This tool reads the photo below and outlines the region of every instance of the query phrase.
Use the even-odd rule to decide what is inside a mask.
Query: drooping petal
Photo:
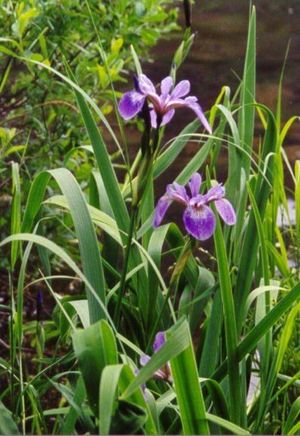
[[[181,98],[176,99],[170,98],[166,104],[164,108],[166,112],[167,111],[172,109],[189,107],[189,105],[187,105],[185,99],[179,99]]]
[[[199,208],[189,207],[185,210],[183,217],[184,224],[187,231],[190,234],[195,238],[202,241],[209,239],[213,234],[215,229],[216,223],[215,217],[211,209],[207,206],[204,205]]]
[[[138,77],[138,81],[139,87],[141,91],[144,95],[152,94],[156,94],[156,91],[154,86],[151,80],[145,75],[144,74],[140,74]]]
[[[128,120],[132,118],[140,112],[143,106],[146,97],[140,93],[135,91],[130,91],[126,93],[125,93],[121,99],[118,106],[120,115],[126,120]]]
[[[200,103],[195,102],[194,97],[188,97],[185,99],[186,105],[186,106],[193,110],[199,119],[206,130],[211,134],[212,134],[212,130],[199,104]]]
[[[172,109],[170,110],[164,115],[162,119],[161,126],[165,125],[170,122],[173,117],[175,113],[175,111],[176,110]]]
[[[168,76],[162,80],[161,83],[161,94],[164,96],[169,94],[173,86],[173,80],[171,76]]]
[[[185,187],[181,185],[176,182],[172,182],[174,183],[167,185],[167,194],[169,198],[170,199],[186,205],[188,204],[189,198],[186,191]]]
[[[204,196],[204,201],[207,203],[214,201],[219,200],[223,198],[225,194],[225,188],[220,184],[218,184],[218,185],[211,188],[208,191]]]
[[[177,99],[186,96],[190,91],[190,83],[188,80],[184,80],[182,81],[181,81],[176,85],[171,94],[171,98],[173,99]]]
[[[223,220],[227,225],[234,225],[236,222],[236,215],[233,207],[230,202],[226,199],[219,199],[221,200],[216,200],[214,203],[218,212]]]
[[[188,108],[194,111],[194,112],[197,116],[207,131],[211,134],[212,130],[200,106],[197,102],[197,101],[196,97],[188,97],[184,99],[177,98],[179,99],[170,99],[166,105],[165,106],[165,110],[167,110],[179,108]]]
[[[156,352],[165,344],[165,333],[163,331],[159,331],[156,335],[153,344],[153,351]]]
[[[166,213],[166,212],[170,205],[172,201],[167,195],[163,195],[159,200],[156,206],[155,210],[153,223],[153,227],[158,227],[161,223]]]
[[[200,187],[202,182],[202,178],[200,174],[198,173],[194,173],[191,178],[189,182],[189,185],[192,197],[196,197],[199,193]]]

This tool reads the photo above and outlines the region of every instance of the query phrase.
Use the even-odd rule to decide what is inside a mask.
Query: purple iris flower
[[[119,103],[119,111],[121,115],[125,120],[129,120],[138,114],[142,109],[146,99],[148,100],[150,109],[151,123],[152,127],[156,128],[167,124],[173,117],[177,108],[188,108],[194,111],[207,131],[212,134],[211,128],[200,106],[196,97],[187,95],[190,91],[190,82],[186,80],[181,81],[174,87],[173,79],[169,76],[163,79],[160,86],[161,94],[157,93],[154,85],[150,79],[144,74],[140,74],[137,78],[136,83],[136,89],[128,92],[124,94]]]
[[[215,215],[209,205],[213,202],[219,214],[226,224],[230,225],[234,225],[236,221],[236,214],[230,202],[224,198],[225,194],[225,188],[220,184],[209,189],[205,195],[199,193],[202,180],[200,173],[194,173],[189,182],[190,196],[187,192],[185,187],[175,182],[167,186],[166,193],[159,199],[155,211],[153,226],[158,227],[161,223],[170,204],[174,201],[182,204],[185,208],[183,215],[183,221],[187,232],[197,239],[202,241],[211,237],[215,231],[216,221]]]
[[[162,368],[156,371],[155,370],[154,376],[156,379],[165,380],[172,382],[170,367],[169,363],[166,363]],[[153,345],[153,350],[155,354],[165,343],[165,333],[161,331],[156,334],[155,339]],[[141,366],[145,366],[149,361],[151,357],[147,355],[144,355],[140,357],[140,362]]]

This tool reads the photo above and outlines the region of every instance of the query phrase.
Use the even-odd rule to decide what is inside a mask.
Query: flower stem
[[[137,213],[137,208],[133,207],[132,211],[131,216],[128,234],[126,247],[125,254],[124,265],[121,277],[117,303],[114,314],[114,317],[116,328],[118,328],[120,320],[122,299],[124,295],[125,291],[126,278],[128,267],[130,252],[133,235]]]
[[[184,7],[185,19],[185,23],[187,28],[191,28],[191,7],[190,0],[185,0],[183,1]]]

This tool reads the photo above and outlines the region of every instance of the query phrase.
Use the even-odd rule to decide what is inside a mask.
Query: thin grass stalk
[[[134,232],[137,213],[137,208],[133,207],[132,209],[130,223],[127,240],[125,254],[124,263],[121,276],[118,297],[114,315],[114,319],[117,330],[119,325],[120,320],[121,308],[122,301],[125,291],[125,286],[128,267],[130,255],[130,251]]]
[[[245,317],[245,303],[252,284],[253,276],[257,262],[257,253],[259,241],[254,212],[250,210],[249,218],[241,251],[238,262],[238,273],[235,288],[235,302],[237,325],[238,332],[241,331]],[[255,183],[254,196],[256,203],[260,213],[261,220],[263,223],[265,216],[267,203],[271,190],[274,172],[274,154],[277,142],[277,133],[275,120],[271,111],[263,105],[255,105],[266,112],[268,116],[268,123],[265,135],[262,151],[260,169]]]
[[[288,291],[286,296],[283,297],[275,306],[245,337],[237,346],[237,355],[238,361],[241,361],[247,354],[252,352],[256,347],[259,341],[266,333],[272,326],[276,324],[282,315],[292,307],[294,303],[300,300],[300,283],[299,283]],[[222,380],[226,375],[228,361],[227,357],[224,362],[220,365],[211,377],[217,381]]]

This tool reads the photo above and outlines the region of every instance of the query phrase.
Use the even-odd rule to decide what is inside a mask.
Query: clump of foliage
[[[9,168],[7,164],[17,153],[22,161],[21,171],[31,176],[37,171],[45,168],[45,158],[53,165],[63,161],[67,152],[80,144],[80,117],[73,101],[73,92],[59,76],[51,74],[49,70],[34,67],[28,60],[34,60],[61,72],[65,71],[65,65],[69,66],[76,75],[77,81],[87,93],[91,94],[103,112],[108,115],[113,109],[113,87],[115,83],[126,83],[132,62],[130,47],[132,43],[140,57],[149,60],[149,50],[159,39],[177,28],[176,20],[177,12],[173,2],[168,0],[110,1],[46,0],[0,2],[0,119],[1,154],[0,182],[6,195],[2,197],[3,205],[7,204],[9,186]],[[2,225],[8,220],[2,216]],[[85,166],[81,173],[86,176]],[[24,185],[24,193],[29,189]]]
[[[0,359],[1,376],[4,386],[0,399],[0,433],[77,434],[224,434],[297,434],[299,430],[299,369],[297,341],[300,303],[299,261],[300,221],[300,162],[292,169],[286,158],[283,145],[288,130],[299,117],[295,116],[282,125],[280,81],[276,112],[256,101],[255,93],[256,79],[256,14],[251,8],[244,70],[238,91],[233,95],[228,87],[222,87],[213,107],[205,114],[194,96],[189,96],[190,86],[188,79],[176,84],[176,74],[189,50],[193,37],[189,28],[173,58],[169,76],[161,81],[159,90],[144,74],[136,51],[132,50],[136,73],[133,89],[122,96],[111,90],[114,101],[118,101],[116,116],[120,133],[119,137],[93,98],[77,84],[78,72],[67,65],[61,71],[33,59],[27,61],[28,67],[35,71],[43,68],[59,77],[75,98],[70,104],[76,106],[86,132],[79,131],[82,155],[93,160],[84,183],[79,183],[71,171],[68,159],[63,166],[42,170],[34,179],[24,207],[21,200],[20,165],[14,161],[12,168],[13,193],[11,235],[0,243],[1,248],[10,246],[10,303],[1,308],[9,313],[9,355]],[[180,155],[189,140],[198,146],[187,165],[166,188],[165,194],[156,202],[154,193],[157,181]],[[198,117],[173,139],[165,143],[164,136],[174,110],[193,110]],[[127,146],[125,121],[138,115],[143,126],[138,153],[132,157]],[[284,171],[286,164],[293,180],[292,193],[296,202],[295,221],[283,227],[278,220],[282,210],[289,217]],[[24,302],[29,295],[26,272],[34,261],[34,273],[29,284],[33,289],[36,308],[35,319],[30,321],[24,316]],[[218,185],[218,162],[222,146],[228,152],[228,174],[224,186]],[[172,201],[183,206],[183,226],[178,226],[165,218]],[[56,240],[43,231],[44,222],[64,224],[65,234]],[[41,318],[46,295],[52,296],[56,306],[46,321]],[[118,150],[117,156],[111,156],[103,134],[103,126]],[[258,148],[254,145],[255,119],[263,126]],[[62,281],[71,281],[73,287],[62,293]],[[203,247],[203,240],[213,241],[211,246]],[[29,362],[26,356],[30,351],[34,357]],[[63,264],[67,273],[56,267]],[[184,1],[187,12],[190,2]]]

